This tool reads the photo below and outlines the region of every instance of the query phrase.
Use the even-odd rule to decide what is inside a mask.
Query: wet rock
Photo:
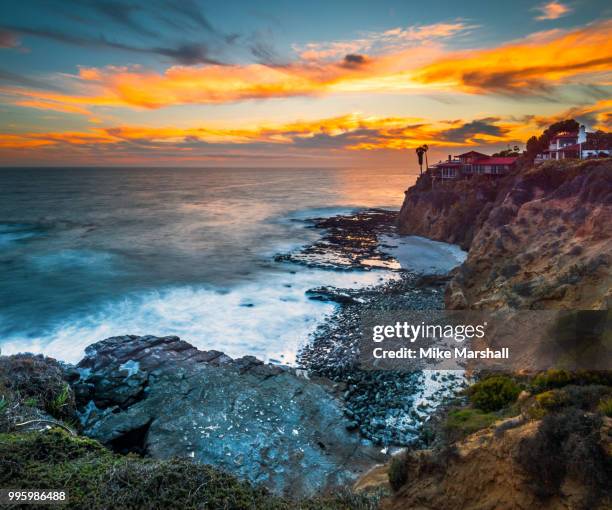
[[[376,450],[361,445],[359,435],[348,431],[354,429],[353,422],[344,416],[342,408],[325,386],[296,375],[295,370],[286,367],[269,365],[249,356],[234,360],[217,351],[201,351],[176,337],[124,336],[107,339],[88,347],[85,358],[77,365],[71,381],[77,395],[85,433],[122,452],[134,452],[156,458],[187,457],[222,468],[237,475],[265,485],[276,492],[303,495],[351,483],[359,474],[382,459]]]
[[[356,292],[352,292],[331,287],[320,287],[308,290],[306,294],[310,299],[322,301],[334,302],[342,304],[354,304],[359,302],[359,298],[354,297],[350,294],[357,294]]]
[[[291,262],[313,267],[341,270],[369,270],[373,268],[399,269],[399,265],[393,257],[382,251],[378,239],[383,234],[396,234],[397,212],[381,209],[368,209],[349,215],[340,215],[328,218],[316,218],[309,220],[310,226],[325,231],[320,240],[296,252],[276,255],[275,260],[279,262]]]

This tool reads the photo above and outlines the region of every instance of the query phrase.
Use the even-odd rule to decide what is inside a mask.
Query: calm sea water
[[[289,362],[319,321],[334,306],[306,299],[304,291],[317,285],[362,286],[390,277],[389,273],[334,272],[274,263],[273,254],[290,250],[313,240],[320,233],[304,227],[303,219],[375,206],[399,209],[404,191],[415,179],[403,172],[325,169],[140,169],[0,169],[0,347],[5,354],[22,351],[42,352],[69,361],[79,360],[86,345],[116,334],[175,334],[204,349],[218,348],[233,356],[252,354],[262,358]]]

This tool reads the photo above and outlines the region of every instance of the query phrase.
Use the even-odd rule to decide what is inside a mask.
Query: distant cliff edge
[[[610,304],[612,241],[612,159],[553,161],[496,179],[479,177],[448,182],[434,181],[426,173],[408,190],[399,215],[399,229],[402,234],[418,235],[459,245],[469,250],[468,259],[455,272],[446,292],[446,304],[449,309],[498,309],[502,308],[533,309],[605,309]]]

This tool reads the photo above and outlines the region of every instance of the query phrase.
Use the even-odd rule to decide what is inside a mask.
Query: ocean
[[[374,284],[395,276],[389,271],[352,272],[315,269],[272,260],[276,253],[291,251],[316,239],[321,233],[306,226],[305,218],[328,216],[368,207],[400,208],[405,190],[416,178],[402,171],[331,169],[94,168],[49,168],[45,169],[0,169],[0,347],[4,355],[22,351],[39,352],[70,362],[79,361],[86,346],[110,336],[128,334],[177,335],[202,349],[218,349],[233,357],[249,354],[271,362],[292,363],[301,344],[335,305],[307,299],[304,291],[320,285],[356,287]]]

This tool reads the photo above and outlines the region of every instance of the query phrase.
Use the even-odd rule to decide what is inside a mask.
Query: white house
[[[594,133],[587,133],[585,125],[580,125],[579,130],[575,132],[565,132],[559,133],[551,139],[548,149],[537,155],[535,161],[536,163],[548,160],[557,160],[570,158],[577,159],[585,159],[595,157],[608,156],[612,156],[612,144],[605,142],[603,145],[595,139]]]

